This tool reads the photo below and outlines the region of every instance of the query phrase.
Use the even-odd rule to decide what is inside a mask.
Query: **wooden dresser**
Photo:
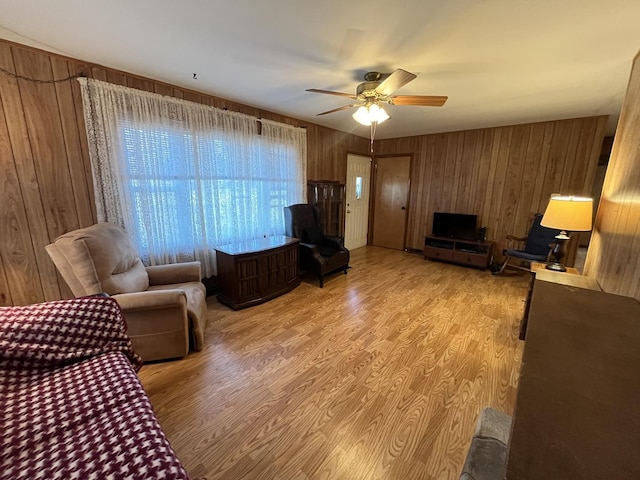
[[[525,340],[529,313],[533,291],[537,279],[553,283],[558,283],[579,288],[583,288],[600,291],[601,290],[596,280],[593,278],[580,275],[577,269],[572,267],[567,267],[566,272],[554,271],[546,268],[546,262],[532,262],[530,268],[532,274],[526,299],[524,315],[521,324],[519,339]]]
[[[635,299],[543,280],[539,274],[535,282],[509,446],[506,480],[591,479],[624,480],[640,478],[640,303]],[[569,284],[572,276],[561,277]]]
[[[218,300],[234,309],[241,309],[262,303],[288,292],[300,284],[298,259],[299,239],[282,236],[275,236],[253,241],[221,246],[216,248],[216,257],[220,292],[218,296]]]

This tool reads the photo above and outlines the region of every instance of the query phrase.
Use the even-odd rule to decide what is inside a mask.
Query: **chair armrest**
[[[150,285],[163,285],[176,283],[197,282],[201,282],[201,275],[200,262],[195,261],[193,262],[187,262],[155,266],[146,267]]]
[[[140,292],[120,294],[113,295],[112,298],[118,302],[123,311],[131,311],[151,309],[157,309],[178,306],[182,306],[186,309],[187,300],[186,293],[180,289],[168,289],[166,290],[161,290]]]
[[[306,255],[314,258],[320,264],[324,263],[324,259],[320,253],[320,252],[315,244],[306,243],[301,241],[299,244],[303,249],[306,253]]]

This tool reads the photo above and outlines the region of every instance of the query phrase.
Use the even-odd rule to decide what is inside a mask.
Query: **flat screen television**
[[[432,231],[433,235],[444,237],[449,237],[472,240],[476,240],[478,236],[477,223],[477,215],[469,214],[460,214],[441,212],[434,212]]]

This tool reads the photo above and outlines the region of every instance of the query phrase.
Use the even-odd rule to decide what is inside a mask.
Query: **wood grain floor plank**
[[[352,252],[352,268],[347,275],[330,276],[321,290],[314,279],[305,277],[298,288],[265,304],[235,312],[208,298],[208,323],[205,349],[178,361],[145,365],[139,374],[167,436],[191,475],[217,479],[458,479],[478,414],[486,406],[494,406],[512,414],[522,352],[517,331],[524,307],[528,276],[494,277],[489,272],[423,260],[421,256],[377,247],[365,247]]]

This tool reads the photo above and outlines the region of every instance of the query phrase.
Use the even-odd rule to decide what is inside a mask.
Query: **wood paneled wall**
[[[65,284],[59,277],[43,247],[58,236],[71,230],[93,224],[96,220],[92,179],[78,82],[74,80],[57,83],[45,83],[13,78],[0,71],[0,305],[26,304],[72,296]],[[0,40],[0,67],[16,75],[48,82],[81,73],[85,76],[244,113],[307,128],[308,150],[308,178],[344,181],[346,176],[346,157],[348,152],[367,154],[370,142],[366,139],[254,108],[103,67]]]
[[[96,222],[92,180],[78,82],[41,83],[0,74],[0,305],[25,304],[71,296],[44,250],[44,246],[65,232]],[[553,192],[586,194],[590,191],[605,124],[605,117],[590,118],[376,141],[376,154],[412,154],[411,189],[407,238],[407,247],[421,249],[424,233],[430,231],[432,214],[435,210],[477,213],[481,224],[487,225],[489,238],[501,241],[507,234],[525,234],[528,216],[544,209],[548,198]],[[352,135],[211,96],[96,65],[0,40],[0,67],[17,75],[45,81],[58,80],[80,73],[86,76],[307,128],[309,179],[346,181],[346,153],[369,154],[369,139]]]
[[[590,194],[604,135],[607,116],[566,120],[383,140],[374,142],[376,155],[393,154],[412,154],[410,198],[407,231],[407,248],[421,250],[424,243],[424,235],[431,232],[433,212],[440,211],[477,214],[479,225],[487,227],[487,238],[497,242],[495,252],[498,256],[505,246],[505,235],[525,236],[531,219],[536,212],[544,212],[551,194],[556,193],[582,195]]]
[[[640,52],[635,58],[608,166],[590,245],[585,263],[584,273],[595,278],[605,292],[637,298],[640,302]]]

